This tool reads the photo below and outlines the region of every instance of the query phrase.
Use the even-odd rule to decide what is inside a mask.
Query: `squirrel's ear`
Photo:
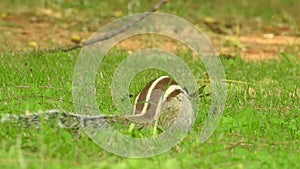
[[[182,88],[184,89],[183,90],[189,95],[189,92],[186,86]]]

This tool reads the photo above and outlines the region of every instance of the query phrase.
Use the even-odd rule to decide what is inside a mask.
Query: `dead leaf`
[[[204,17],[203,22],[206,24],[216,24],[217,22],[215,18],[211,17]]]
[[[28,43],[28,46],[32,48],[37,48],[38,46],[38,44],[34,41],[32,41]]]
[[[0,16],[2,19],[6,18],[9,14],[6,12],[1,12]]]
[[[267,39],[271,39],[274,38],[274,34],[272,33],[266,33],[268,34],[263,34],[263,38]]]
[[[71,41],[75,43],[80,43],[82,39],[79,35],[72,35],[71,37]]]

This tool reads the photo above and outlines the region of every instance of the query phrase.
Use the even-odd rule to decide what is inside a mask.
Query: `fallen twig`
[[[50,53],[63,52],[68,52],[82,47],[91,45],[95,43],[109,39],[123,32],[124,32],[135,25],[140,22],[148,16],[152,14],[151,12],[155,12],[156,11],[162,6],[168,2],[168,0],[160,0],[160,1],[153,5],[149,10],[144,13],[138,18],[116,30],[111,32],[111,33],[101,36],[96,39],[92,39],[78,44],[64,47],[60,48],[50,49],[42,51],[45,52]]]

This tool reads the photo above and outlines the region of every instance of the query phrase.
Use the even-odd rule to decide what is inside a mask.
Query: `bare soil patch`
[[[4,18],[1,18],[0,31],[0,41],[1,45],[0,50],[24,50],[36,48],[42,49],[46,49],[71,45],[78,41],[87,39],[95,32],[83,31],[78,31],[70,30],[69,27],[73,23],[60,24],[56,24],[54,19],[50,19],[36,20],[35,18],[25,15],[10,15]],[[300,51],[300,41],[299,37],[287,36],[274,36],[273,34],[251,35],[251,34],[233,37],[215,34],[214,36],[209,36],[209,37],[215,46],[218,54],[221,54],[231,56],[240,55],[244,60],[280,59],[279,52],[296,51]],[[142,46],[146,44],[136,39],[129,39],[120,43],[118,46],[124,49],[133,51],[137,50]],[[176,42],[172,41],[164,41],[160,46],[160,48],[170,51],[177,50]],[[297,56],[300,57],[300,53],[295,52]]]

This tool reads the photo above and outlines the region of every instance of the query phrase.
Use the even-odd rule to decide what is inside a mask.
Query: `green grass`
[[[180,168],[184,167],[191,168],[281,168],[298,168],[300,132],[299,102],[300,92],[299,84],[300,78],[299,60],[294,56],[285,55],[281,61],[245,62],[238,58],[230,59],[222,59],[228,80],[236,80],[227,82],[227,100],[224,114],[213,136],[205,144],[199,144],[197,135],[202,125],[203,120],[199,119],[189,135],[177,146],[170,151],[161,155],[146,159],[133,159],[118,157],[103,150],[82,133],[78,134],[45,125],[40,130],[15,128],[7,124],[0,124],[1,135],[0,144],[0,168],[7,168],[130,168]],[[46,54],[42,56],[36,56],[31,53],[24,55],[4,51],[1,55],[1,69],[0,108],[2,113],[20,114],[27,110],[31,112],[53,108],[58,108],[73,111],[71,90],[72,74],[77,56],[76,52],[68,53]],[[109,86],[112,70],[125,56],[122,52],[114,51],[105,57],[103,67],[99,68],[99,72],[103,72],[107,80],[96,83],[97,93],[102,93],[102,102],[99,98],[97,102],[109,112],[112,108],[109,92]],[[208,111],[209,102],[203,100],[203,108],[199,111],[202,115]],[[189,64],[192,69],[197,69],[197,65]],[[147,78],[140,77],[145,82]],[[199,74],[197,78],[203,78]],[[133,89],[138,90],[138,86]]]
[[[163,12],[173,14],[185,18],[195,24],[203,26],[201,22],[203,18],[209,16],[214,18],[220,23],[232,27],[239,23],[241,27],[240,29],[247,29],[250,27],[253,32],[261,29],[259,25],[270,24],[275,27],[280,26],[294,27],[292,34],[297,33],[297,28],[300,21],[300,17],[298,13],[300,2],[296,0],[280,1],[282,0],[262,1],[249,1],[229,0],[225,1],[221,0],[212,1],[208,0],[198,0],[184,1],[172,0],[164,6],[159,9],[159,12]],[[125,15],[147,11],[157,0],[121,0],[109,1],[87,0],[72,1],[48,0],[41,1],[29,0],[17,0],[9,1],[5,0],[1,2],[0,11],[12,14],[25,12],[30,19],[31,16],[44,17],[38,15],[38,12],[31,11],[29,10],[51,9],[52,13],[49,14],[51,19],[45,19],[51,21],[55,20],[54,24],[60,25],[64,23],[74,22],[74,20],[79,21],[71,25],[68,29],[82,30],[87,28],[90,31],[96,31],[100,26],[120,17]],[[58,12],[62,17],[54,17]],[[260,20],[258,24],[256,20]]]

